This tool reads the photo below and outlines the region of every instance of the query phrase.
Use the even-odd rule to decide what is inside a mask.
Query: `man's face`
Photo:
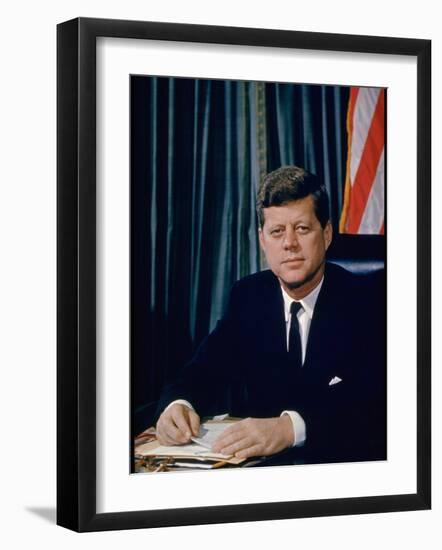
[[[264,224],[259,233],[260,242],[270,268],[279,279],[284,288],[293,298],[301,299],[314,289],[320,281],[324,271],[325,253],[332,239],[332,228],[329,222],[323,230],[315,213],[312,195],[302,199],[290,202],[281,206],[273,206],[264,209]]]

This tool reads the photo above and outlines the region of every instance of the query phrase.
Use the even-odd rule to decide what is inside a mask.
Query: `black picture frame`
[[[430,375],[431,347],[430,335],[431,303],[430,285],[431,252],[431,42],[426,40],[258,29],[149,22],[80,18],[59,24],[57,30],[57,195],[57,479],[57,523],[76,532],[310,517],[430,509],[431,503],[431,381]],[[417,452],[416,493],[365,497],[314,500],[107,513],[96,513],[96,389],[96,298],[97,294],[96,271],[96,208],[96,41],[97,37],[106,37],[303,49],[337,52],[390,54],[415,57],[417,61],[417,199],[417,354],[416,361],[417,383]]]

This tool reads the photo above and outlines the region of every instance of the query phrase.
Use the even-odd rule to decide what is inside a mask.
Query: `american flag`
[[[373,88],[351,87],[347,118],[348,142],[348,150],[344,202],[340,222],[340,232],[354,234],[384,234],[384,191],[385,179],[384,156],[385,134],[385,90],[380,88]]]

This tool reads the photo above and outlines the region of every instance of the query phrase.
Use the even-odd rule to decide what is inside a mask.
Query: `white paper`
[[[200,427],[200,431],[198,437],[191,437],[192,441],[208,449],[212,449],[212,447],[217,438],[221,435],[223,431],[234,423],[203,423]]]

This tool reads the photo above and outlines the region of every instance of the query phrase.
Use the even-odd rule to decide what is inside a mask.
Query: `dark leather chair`
[[[357,274],[368,274],[385,269],[386,249],[385,237],[382,235],[335,235],[327,253],[327,259]]]

